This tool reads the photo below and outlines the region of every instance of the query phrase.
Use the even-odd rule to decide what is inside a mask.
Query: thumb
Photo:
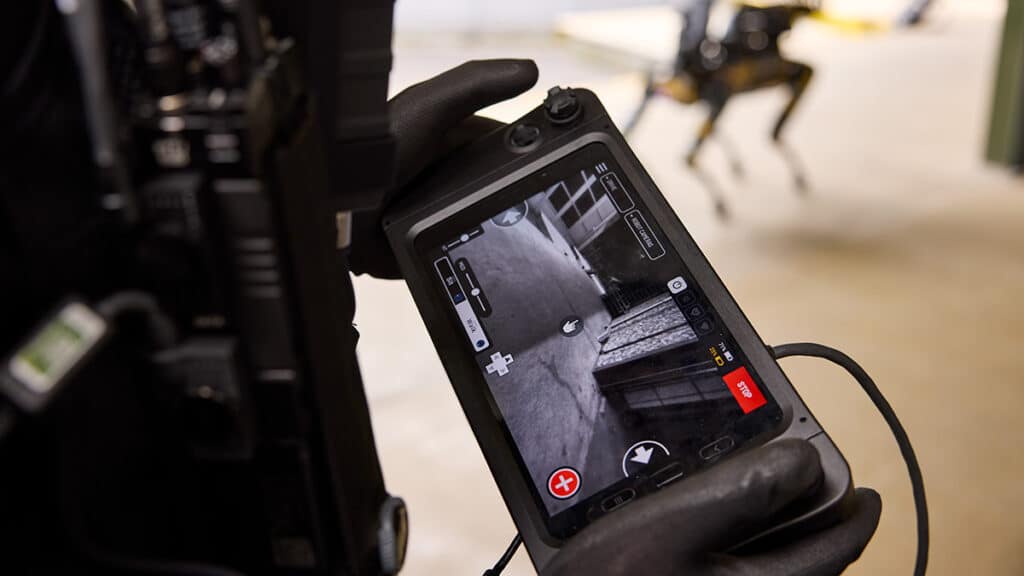
[[[802,497],[811,493],[820,486],[824,475],[817,450],[804,439],[785,439],[753,450],[724,462],[693,478],[695,485],[686,491],[684,484],[679,486],[678,506],[683,506],[696,520],[695,533],[689,541],[694,550],[723,551],[740,543],[770,526],[779,513]]]
[[[838,524],[806,536],[785,546],[749,556],[737,556],[730,559],[733,569],[738,572],[751,574],[764,573],[783,575],[830,576],[842,573],[846,567],[858,559],[877,529],[882,509],[881,499],[877,492],[868,488],[857,488],[852,514]]]
[[[530,60],[500,59],[470,61],[423,82],[409,87],[394,97],[389,104],[392,133],[396,139],[398,168],[397,187],[405,184],[433,158],[435,149],[445,133],[482,108],[514,97],[526,91],[536,83],[538,75],[536,64]]]

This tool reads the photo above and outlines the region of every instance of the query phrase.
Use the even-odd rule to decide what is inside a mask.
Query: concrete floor
[[[1024,402],[1024,309],[1019,305],[1024,281],[1024,182],[981,162],[999,25],[992,12],[945,10],[932,26],[915,32],[864,37],[834,34],[812,24],[798,28],[789,46],[793,56],[814,63],[819,72],[788,138],[807,166],[814,191],[806,199],[795,196],[782,162],[770,145],[767,132],[784,96],[773,91],[740,99],[726,112],[721,126],[746,162],[746,180],[733,180],[714,141],[709,145],[705,162],[725,189],[735,213],[732,222],[718,223],[698,182],[685,172],[679,160],[700,119],[699,111],[656,101],[633,139],[635,149],[767,343],[816,340],[845,349],[871,372],[909,430],[924,469],[932,516],[932,574],[1024,574],[1024,539],[1020,407]],[[361,357],[388,487],[410,503],[412,531],[406,575],[478,574],[497,558],[515,531],[403,283],[360,278],[356,280]],[[913,557],[913,508],[905,468],[887,429],[869,401],[840,369],[812,360],[786,360],[784,366],[804,398],[849,459],[857,482],[880,491],[885,506],[878,534],[849,574],[910,574]],[[472,57],[513,55],[537,58],[544,76],[541,85],[575,83],[593,88],[615,112],[625,114],[639,90],[639,76],[588,51],[537,38],[437,39],[399,35],[394,85],[401,86]],[[508,120],[539,102],[540,90],[492,112]],[[526,555],[520,552],[507,574],[532,574]]]

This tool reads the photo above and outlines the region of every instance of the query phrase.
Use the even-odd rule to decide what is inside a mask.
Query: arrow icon
[[[671,456],[670,452],[666,446],[655,440],[645,440],[636,443],[629,447],[625,452],[622,458],[622,469],[623,475],[627,478],[631,477],[630,462],[645,466],[650,464],[654,453],[656,449],[661,451],[666,456]],[[634,464],[633,468],[637,468]]]
[[[634,456],[630,460],[641,464],[646,465],[650,462],[654,449],[649,447],[639,446],[634,450]]]
[[[521,215],[519,211],[515,209],[510,209],[503,215],[503,223],[511,225],[517,223],[521,219]]]
[[[492,217],[491,222],[500,227],[510,227],[517,224],[529,214],[529,204],[525,201],[510,207]]]

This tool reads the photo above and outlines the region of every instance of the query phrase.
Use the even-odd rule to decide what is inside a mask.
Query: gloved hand
[[[407,192],[406,186],[425,168],[461,147],[502,126],[501,122],[473,116],[480,109],[511,98],[531,88],[537,81],[538,72],[535,63],[529,60],[484,60],[468,62],[426,81],[407,88],[389,102],[391,128],[397,144],[397,173],[394,187],[386,193],[379,211],[357,213],[354,218],[353,239],[349,262],[351,270],[357,274],[367,273],[380,278],[399,278],[401,274],[380,224],[381,214],[389,205]]]
[[[768,546],[760,546],[756,552],[732,553],[726,551],[773,524],[772,517],[816,487],[823,474],[817,451],[804,440],[786,440],[736,457],[633,503],[615,513],[602,518],[569,540],[542,574],[548,576],[644,575],[648,576],[733,575],[837,575],[858,558],[877,528],[882,502],[877,492],[867,488],[857,489],[854,514],[830,528]]]

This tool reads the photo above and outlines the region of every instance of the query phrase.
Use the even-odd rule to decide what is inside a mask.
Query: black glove
[[[741,553],[725,552],[766,528],[785,507],[814,490],[823,475],[817,451],[804,440],[787,440],[744,454],[638,501],[593,523],[570,540],[543,572],[543,576],[645,575],[650,576],[728,575],[836,575],[857,559],[876,530],[881,511],[881,499],[875,491],[865,488],[856,489],[856,507],[852,515],[830,528],[785,541],[774,539],[770,546],[758,546],[757,552]]]
[[[384,197],[379,210],[355,214],[350,269],[357,274],[367,273],[380,278],[400,278],[400,273],[380,224],[381,213],[393,202],[404,195],[406,186],[425,168],[468,143],[502,126],[499,122],[472,115],[480,109],[511,98],[531,88],[537,81],[538,72],[535,63],[529,60],[486,60],[468,62],[426,81],[410,87],[394,97],[389,104],[391,128],[397,144],[397,165],[395,185]]]

